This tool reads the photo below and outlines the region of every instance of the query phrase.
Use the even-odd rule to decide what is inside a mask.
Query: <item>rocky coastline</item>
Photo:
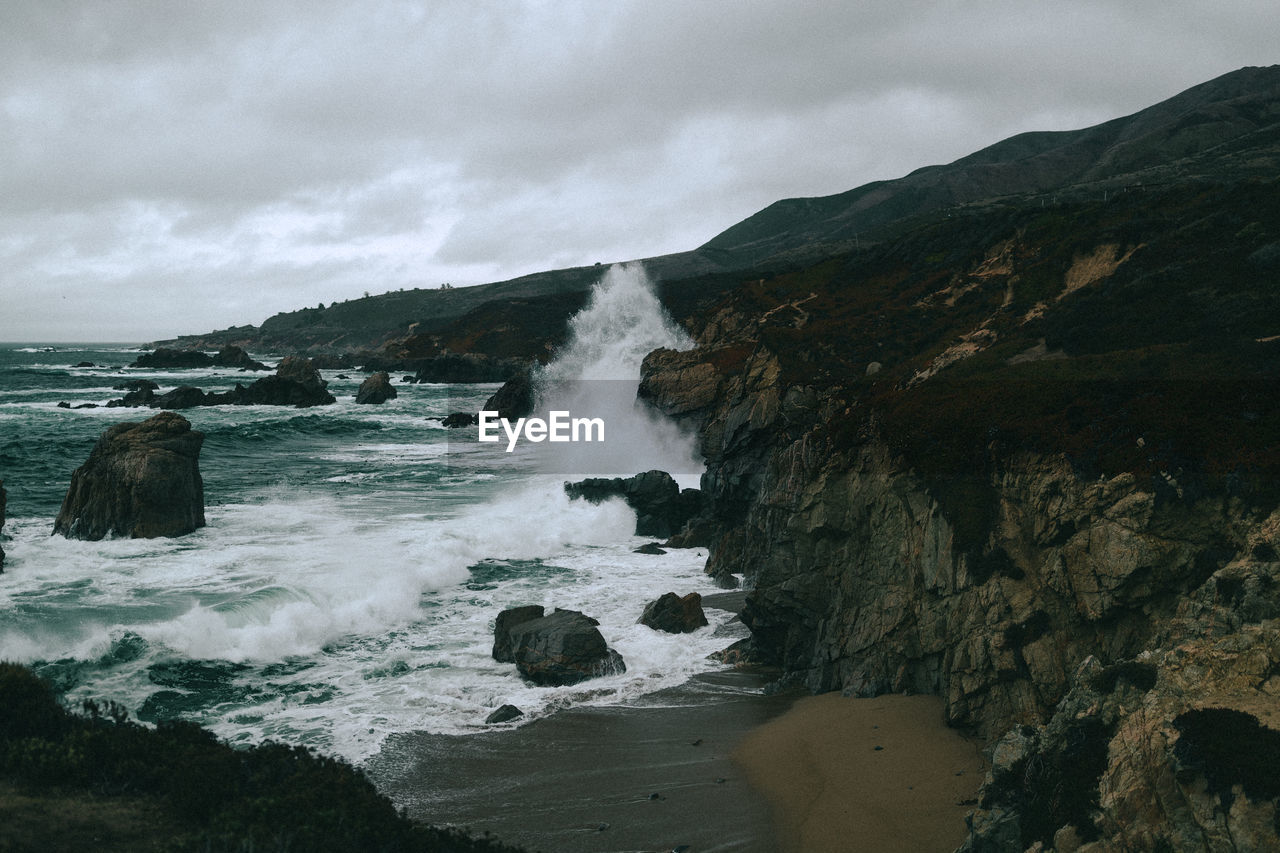
[[[1085,215],[1061,215],[1051,244],[1013,215],[1004,234],[949,223],[916,243],[778,277],[727,299],[715,313],[692,320],[700,345],[689,352],[657,351],[645,360],[640,396],[696,431],[709,466],[702,482],[704,523],[713,529],[708,573],[746,575],[750,655],[783,668],[785,683],[860,696],[907,692],[940,696],[948,723],[978,735],[993,748],[993,768],[970,824],[965,850],[1264,849],[1277,845],[1278,790],[1250,783],[1248,754],[1272,754],[1280,720],[1280,520],[1274,487],[1274,433],[1251,432],[1243,454],[1209,400],[1222,401],[1243,423],[1271,422],[1259,380],[1275,368],[1273,346],[1245,327],[1216,339],[1212,352],[1166,325],[1117,338],[1102,303],[1141,312],[1150,275],[1163,275],[1165,317],[1191,311],[1209,262],[1243,270],[1235,292],[1263,299],[1264,275],[1248,261],[1258,244],[1229,234],[1180,232],[1215,258],[1194,261],[1156,228],[1134,236],[1129,260],[1094,268],[1079,286],[1080,264],[1110,237]],[[1236,751],[1188,741],[1197,713],[1238,715]],[[1079,248],[1046,271],[1044,257],[1064,238]],[[949,254],[926,252],[945,233]],[[1158,349],[1164,362],[1153,374],[1148,353]],[[1038,297],[1019,293],[1035,278]]]

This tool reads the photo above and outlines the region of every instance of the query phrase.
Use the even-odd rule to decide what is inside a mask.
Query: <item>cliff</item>
[[[948,720],[1000,745],[967,849],[1012,850],[1096,841],[1104,849],[1258,849],[1279,843],[1273,823],[1280,790],[1252,782],[1196,715],[1230,714],[1248,750],[1265,754],[1280,727],[1280,514],[1280,412],[1271,389],[1280,366],[1280,312],[1273,289],[1280,236],[1280,188],[1274,180],[1199,182],[1049,206],[1015,200],[923,224],[892,242],[749,282],[693,321],[700,347],[688,352],[656,351],[646,359],[640,395],[697,431],[708,466],[702,485],[713,535],[709,573],[744,576],[753,650],[812,691],[927,692],[943,696]]]

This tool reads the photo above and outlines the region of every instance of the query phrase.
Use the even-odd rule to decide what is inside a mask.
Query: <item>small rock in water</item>
[[[634,550],[633,553],[649,555],[663,555],[668,552],[660,546],[658,542],[650,542]]]
[[[874,751],[881,751],[883,750],[883,746],[879,745],[874,746]]]
[[[524,715],[523,711],[511,704],[504,704],[497,709],[488,716],[485,721],[486,724],[496,724],[506,722],[520,717]]]

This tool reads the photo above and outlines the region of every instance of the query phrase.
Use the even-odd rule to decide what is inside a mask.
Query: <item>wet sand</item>
[[[785,711],[796,697],[760,695],[763,677],[736,671],[703,675],[682,687],[654,694],[643,707],[571,708],[518,728],[463,736],[408,734],[392,737],[365,768],[378,787],[415,819],[490,832],[500,840],[547,852],[669,851],[688,844],[690,853],[768,853],[777,849],[765,799],[747,784],[742,768],[734,764],[729,755],[747,734]]]
[[[937,697],[890,695],[869,699],[846,698],[836,693],[799,699],[787,713],[749,734],[733,754],[752,784],[770,801],[779,834],[778,849],[806,853],[879,851],[953,851],[965,838],[964,818],[987,769],[978,744],[944,725],[941,700]]]

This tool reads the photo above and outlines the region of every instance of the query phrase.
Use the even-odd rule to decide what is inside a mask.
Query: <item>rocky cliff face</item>
[[[1272,341],[1239,318],[1231,329],[1195,319],[1203,299],[1265,300],[1266,276],[1253,259],[1280,226],[1269,210],[1249,236],[1213,201],[1220,225],[1208,226],[1204,197],[1189,202],[1187,223],[1148,223],[1115,242],[1095,218],[1055,214],[1051,228],[984,217],[910,237],[897,246],[750,284],[697,324],[700,346],[686,353],[656,351],[645,361],[641,396],[697,430],[709,466],[701,484],[714,537],[708,572],[742,574],[751,589],[744,614],[757,652],[813,691],[923,691],[943,696],[948,719],[1001,746],[968,842],[970,850],[1077,849],[1262,849],[1280,844],[1273,823],[1280,791],[1253,781],[1204,721],[1220,714],[1264,753],[1280,725],[1280,548],[1275,488],[1278,416],[1263,390],[1276,368]]]

